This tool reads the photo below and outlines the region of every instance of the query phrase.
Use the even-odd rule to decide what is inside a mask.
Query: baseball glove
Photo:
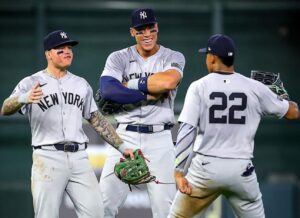
[[[130,157],[126,157],[125,159],[120,159],[120,162],[117,163],[114,168],[114,172],[115,174],[120,180],[129,185],[136,185],[146,183],[148,183],[155,180],[157,178],[156,177],[150,174],[149,169],[145,160],[146,160],[142,153],[143,152],[139,149],[138,149],[134,151],[134,157],[133,161]]]
[[[252,70],[251,73],[251,78],[256,80],[259,81],[267,86],[276,94],[282,99],[290,100],[288,99],[290,99],[288,94],[286,90],[283,85],[283,83],[280,78],[280,73],[275,73],[262,71],[256,70]]]

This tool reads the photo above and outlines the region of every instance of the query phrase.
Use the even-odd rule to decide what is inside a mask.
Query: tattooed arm
[[[24,104],[25,103],[20,103],[18,100],[19,96],[17,96],[15,97],[7,98],[3,103],[1,111],[2,116],[3,115],[11,115],[17,112]]]
[[[91,118],[90,116],[89,122],[95,130],[104,140],[122,153],[126,156],[134,157],[133,152],[133,150],[127,147],[123,141],[116,132],[114,128],[110,122],[98,111],[96,111],[91,113]]]
[[[122,140],[116,132],[114,128],[111,123],[109,123],[107,119],[98,111],[96,111],[91,113],[91,118],[88,120],[89,122],[93,127],[99,135],[101,135],[104,140],[111,145],[117,149],[120,147],[118,146],[124,142]]]
[[[43,95],[42,91],[38,82],[26,93],[22,94],[21,95],[8,98],[4,101],[1,111],[1,114],[4,115],[10,115],[16,113],[24,104],[28,104],[37,103],[39,102]]]

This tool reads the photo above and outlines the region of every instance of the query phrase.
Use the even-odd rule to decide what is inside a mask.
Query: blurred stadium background
[[[129,35],[130,17],[131,10],[140,7],[151,7],[155,9],[159,23],[159,43],[165,46],[182,52],[186,58],[185,75],[179,89],[176,101],[176,114],[180,112],[188,86],[194,80],[206,75],[205,60],[196,50],[205,45],[208,37],[213,33],[224,33],[230,35],[237,43],[236,71],[249,77],[251,69],[258,69],[279,72],[293,100],[300,103],[300,77],[299,68],[300,46],[299,28],[300,12],[300,1],[296,0],[195,0],[136,1],[80,0],[0,0],[0,98],[1,104],[21,79],[45,67],[45,63],[41,39],[49,32],[61,28],[80,41],[80,45],[74,49],[75,58],[70,71],[87,79],[95,91],[98,85],[98,78],[103,69],[106,58],[110,52],[129,46],[135,42]],[[291,122],[267,118],[262,121],[257,133],[254,162],[261,186],[267,217],[278,218],[300,218],[300,120]],[[16,115],[9,117],[0,116],[0,218],[26,218],[33,217],[33,212],[30,188],[31,157],[29,124],[26,118]],[[135,189],[129,197],[118,218],[151,218],[149,200],[143,187],[139,190]],[[98,179],[105,159],[105,145],[87,124],[84,128],[91,139],[91,146],[87,148]],[[224,200],[220,199],[201,217],[212,218],[233,218],[230,209]],[[71,210],[73,204],[65,197],[61,210],[61,218],[77,217]]]

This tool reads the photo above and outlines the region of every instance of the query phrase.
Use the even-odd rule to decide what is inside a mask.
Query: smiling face
[[[68,68],[71,65],[73,58],[72,46],[70,45],[64,45],[55,48],[48,51],[46,51],[46,56],[48,63],[48,65],[52,65],[54,67],[58,69],[64,70]]]
[[[153,24],[136,28],[130,28],[130,32],[132,37],[135,37],[137,44],[137,49],[140,55],[144,57],[147,57],[153,55],[158,49],[159,48],[157,44],[158,32],[158,26],[156,22],[155,24]]]

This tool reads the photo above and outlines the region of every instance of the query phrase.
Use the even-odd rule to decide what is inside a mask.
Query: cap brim
[[[56,48],[63,45],[68,45],[75,46],[79,44],[79,42],[74,40],[68,40],[70,41],[65,41],[61,43],[57,44],[54,46],[52,47],[55,48]]]
[[[198,52],[203,53],[207,53],[207,48],[202,48],[198,50]]]
[[[146,23],[141,24],[133,26],[132,25],[133,28],[137,28],[150,25],[156,24],[158,22],[148,22]]]

